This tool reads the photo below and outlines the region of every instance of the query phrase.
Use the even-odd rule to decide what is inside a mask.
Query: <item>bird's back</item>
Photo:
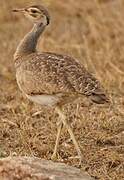
[[[79,94],[87,96],[89,96],[93,102],[97,103],[102,104],[108,101],[108,100],[100,85],[99,81],[88,72],[78,61],[73,58],[69,56],[56,54],[54,53],[33,53],[31,54],[23,57],[19,57],[15,62],[16,69],[16,73],[17,81],[21,90],[26,94],[30,95],[45,94],[49,94],[49,95],[61,93],[66,94]]]

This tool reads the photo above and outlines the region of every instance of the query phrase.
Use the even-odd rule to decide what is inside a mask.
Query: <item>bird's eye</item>
[[[37,13],[37,11],[35,10],[31,10],[32,13]]]

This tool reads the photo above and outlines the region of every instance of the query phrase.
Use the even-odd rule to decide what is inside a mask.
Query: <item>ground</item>
[[[80,145],[82,151],[83,157],[82,169],[85,169],[89,174],[97,179],[106,180],[120,180],[124,178],[124,131],[124,10],[124,4],[123,0],[89,0],[85,1],[81,0],[57,0],[42,0],[43,4],[49,9],[51,16],[51,23],[42,37],[38,47],[40,51],[46,51],[57,52],[70,55],[78,59],[92,73],[96,76],[104,87],[111,101],[111,105],[107,107],[95,105],[83,100],[79,100],[72,104],[65,106],[64,110],[74,131],[74,133]],[[0,157],[11,155],[29,155],[47,159],[50,159],[55,143],[57,127],[56,124],[58,117],[53,108],[40,107],[30,102],[22,94],[18,89],[15,77],[15,72],[13,59],[13,55],[19,42],[24,35],[31,28],[31,24],[20,15],[15,15],[10,11],[15,7],[21,7],[29,5],[30,1],[26,0],[16,1],[18,0],[2,0],[0,3],[0,58],[0,109]],[[74,166],[78,166],[78,160],[71,157],[76,156],[76,152],[65,127],[62,132],[59,150],[59,156],[58,160]],[[35,4],[42,1],[34,0]],[[36,115],[37,110],[42,112]]]

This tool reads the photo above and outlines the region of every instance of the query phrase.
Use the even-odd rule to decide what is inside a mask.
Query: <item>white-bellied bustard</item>
[[[96,79],[75,59],[69,56],[46,52],[37,52],[36,48],[38,40],[43,31],[50,21],[50,17],[48,12],[43,6],[39,5],[36,5],[25,8],[12,10],[15,12],[20,12],[33,21],[34,25],[32,29],[23,39],[20,43],[14,55],[14,59],[16,71],[16,77],[18,85],[22,92],[32,101],[39,104],[49,106],[55,106],[55,109],[59,115],[61,120],[58,126],[58,131],[54,150],[52,158],[55,158],[57,153],[57,147],[59,143],[60,133],[61,133],[62,125],[64,125],[67,129],[74,144],[81,162],[82,157],[80,148],[78,144],[71,128],[62,110],[63,105],[73,101],[79,97],[85,96],[91,99],[94,103],[103,104],[108,101],[108,100],[101,87],[97,79]]]

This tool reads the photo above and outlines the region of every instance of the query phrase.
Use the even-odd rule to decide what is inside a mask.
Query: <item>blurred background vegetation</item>
[[[33,4],[43,4],[48,8],[51,16],[51,21],[50,25],[46,30],[40,42],[38,47],[40,51],[48,51],[66,54],[68,54],[80,60],[79,61],[91,72],[99,79],[107,91],[113,103],[113,108],[111,107],[107,109],[95,106],[91,107],[85,107],[81,101],[78,107],[76,104],[68,105],[65,109],[65,113],[68,112],[68,117],[80,143],[84,157],[84,163],[82,168],[88,171],[90,174],[98,179],[106,179],[119,180],[123,179],[123,167],[124,159],[123,155],[124,151],[124,101],[124,1],[122,0],[63,0],[20,0],[0,0],[0,96],[0,153],[1,157],[11,155],[34,155],[43,158],[49,159],[53,149],[54,145],[56,130],[56,124],[55,124],[57,117],[50,108],[49,112],[43,107],[41,108],[25,99],[19,91],[16,83],[13,59],[13,55],[18,44],[21,39],[30,29],[32,25],[22,16],[13,14],[11,10],[16,7],[24,7]],[[77,160],[67,158],[70,156],[74,156],[75,152],[70,140],[67,132],[63,130],[64,132],[61,138],[60,151],[59,150],[60,157],[59,161],[63,161],[70,164],[75,165]],[[42,114],[37,115],[34,113],[40,109]]]

